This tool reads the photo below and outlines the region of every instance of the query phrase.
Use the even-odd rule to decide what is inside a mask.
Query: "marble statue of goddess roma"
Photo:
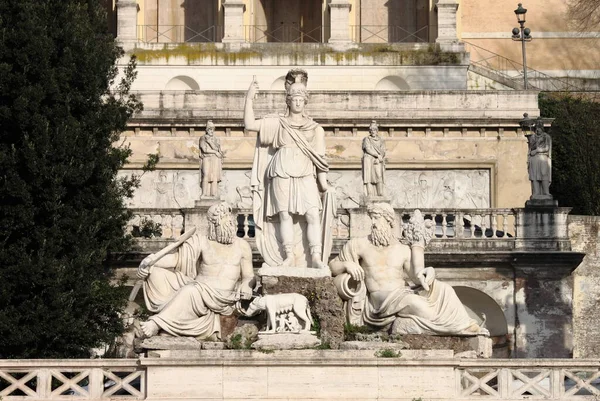
[[[403,231],[404,243],[397,240],[392,231],[394,224],[394,211],[388,203],[375,203],[368,206],[368,212],[372,222],[372,231],[370,237],[349,239],[338,256],[329,263],[333,276],[346,274],[357,282],[362,282],[366,289],[366,293],[352,305],[352,311],[358,311],[357,319],[348,319],[350,323],[360,325],[367,324],[383,328],[391,327],[391,334],[444,334],[465,335],[488,334],[486,330],[481,328],[476,321],[469,317],[466,310],[451,286],[436,279],[434,268],[424,266],[424,247],[433,235],[433,223],[422,218],[421,213],[417,210]],[[334,280],[343,299],[344,295],[338,280]],[[411,288],[409,282],[416,284],[416,288]]]
[[[256,227],[257,246],[267,265],[272,267],[283,266],[326,268],[329,251],[324,248],[324,242],[329,235],[327,219],[321,220],[333,208],[331,198],[321,199],[321,193],[327,192],[328,186],[326,178],[329,167],[325,159],[325,137],[323,128],[306,115],[304,110],[308,100],[307,84],[308,76],[304,70],[290,70],[285,78],[287,113],[268,115],[259,119],[254,118],[253,101],[258,89],[256,81],[252,82],[246,96],[244,112],[245,130],[257,132],[257,142],[252,169],[251,184],[253,191],[253,214]]]
[[[207,215],[209,222],[208,235],[195,233],[173,252],[155,261],[154,253],[143,260],[138,269],[138,277],[145,280],[143,287],[146,306],[149,311],[156,313],[140,325],[145,336],[151,337],[161,331],[174,336],[191,336],[201,339],[211,339],[215,340],[220,338],[220,315],[230,315],[234,312],[236,304],[240,299],[250,299],[255,282],[252,264],[252,253],[250,245],[244,240],[236,236],[235,220],[227,203],[220,203],[209,207]]]

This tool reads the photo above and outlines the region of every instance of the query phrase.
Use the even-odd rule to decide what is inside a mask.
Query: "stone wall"
[[[575,271],[573,275],[574,284],[573,305],[573,328],[574,346],[573,357],[578,358],[600,358],[600,338],[598,334],[600,327],[600,216],[569,216],[569,232],[572,243],[573,250],[587,253],[584,260]]]

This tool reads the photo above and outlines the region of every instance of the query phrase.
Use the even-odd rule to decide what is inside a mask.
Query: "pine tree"
[[[0,4],[0,358],[45,358],[88,357],[91,348],[110,341],[123,330],[119,314],[127,299],[123,287],[111,285],[111,271],[106,262],[111,253],[126,250],[129,244],[123,230],[129,216],[124,206],[124,196],[130,195],[135,182],[117,179],[117,173],[129,157],[130,149],[114,146],[129,117],[142,106],[128,92],[135,75],[135,59],[130,63],[118,85],[116,62],[123,53],[107,30],[106,14],[97,0],[2,0]]]
[[[539,101],[541,116],[555,118],[549,133],[552,138],[552,183],[549,191],[558,201],[561,206],[573,207],[572,214],[593,215],[600,215],[600,157],[600,103],[590,95],[580,95],[541,93]]]

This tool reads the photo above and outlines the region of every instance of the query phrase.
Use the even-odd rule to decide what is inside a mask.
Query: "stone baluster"
[[[470,221],[470,227],[469,225],[470,233],[470,238],[475,238],[475,230],[474,215],[470,215],[469,217],[471,218]]]
[[[457,212],[455,216],[455,238],[464,238],[464,226],[463,213],[461,212]]]
[[[249,238],[249,215],[248,213],[244,213],[243,216],[243,234],[244,232],[243,238]]]
[[[481,225],[482,239],[486,239],[486,235],[487,222],[487,218],[486,214],[482,213],[480,214],[479,214],[481,221]]]
[[[441,213],[442,217],[441,227],[442,231],[442,238],[448,238],[447,233],[447,215],[446,211]]]
[[[497,233],[497,214],[493,212],[492,211],[491,218],[492,237],[493,238],[498,238]]]
[[[503,213],[503,238],[506,238],[508,235],[508,217],[509,215],[507,213]]]

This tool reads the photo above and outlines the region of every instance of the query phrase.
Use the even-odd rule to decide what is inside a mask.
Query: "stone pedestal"
[[[332,0],[329,5],[330,9],[330,29],[331,35],[329,39],[329,43],[347,43],[351,42],[349,21],[351,4],[346,0]]]
[[[516,215],[516,235],[515,250],[524,250],[571,251],[571,244],[568,236],[567,221],[567,216],[572,208],[556,207],[553,200],[529,200],[524,208],[515,209]]]
[[[137,40],[137,14],[138,8],[136,0],[118,0],[116,4],[117,14],[117,39],[126,50],[133,48],[135,43]]]
[[[197,227],[197,232],[204,233],[208,233],[208,222],[206,217],[208,209],[212,206],[221,202],[221,200],[216,198],[204,198],[206,199],[195,200],[195,208],[188,208],[182,210],[184,215],[184,226],[186,231],[193,227]]]
[[[224,10],[224,35],[222,41],[224,43],[241,43],[245,41],[243,15],[245,6],[242,0],[225,0],[223,4]]]
[[[457,10],[459,5],[457,0],[437,0],[436,4],[438,17],[438,36],[435,43],[439,43],[443,50],[448,51],[460,51],[461,48],[464,52],[464,47],[461,45],[457,46],[459,41],[457,31]]]
[[[342,302],[333,283],[333,279],[328,269],[292,268],[279,267],[275,268],[263,266],[257,273],[261,280],[263,295],[269,295],[287,293],[299,293],[308,299],[313,321],[312,331],[316,331],[323,344],[328,344],[333,348],[337,348],[344,338],[344,324],[345,320]]]
[[[273,334],[259,333],[258,340],[252,344],[252,349],[263,350],[279,350],[302,349],[310,349],[319,346],[321,342],[314,333],[306,332],[300,332],[298,333],[275,333]]]

